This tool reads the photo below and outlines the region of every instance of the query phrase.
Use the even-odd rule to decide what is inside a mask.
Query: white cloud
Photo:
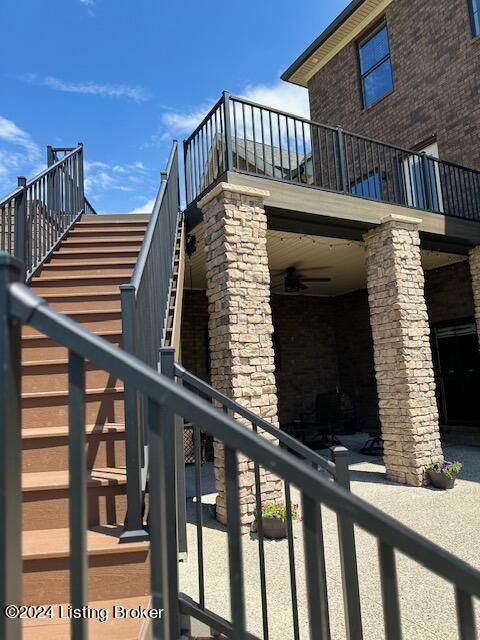
[[[110,163],[99,161],[91,161],[85,160],[85,189],[87,194],[93,198],[102,198],[110,191],[118,191],[126,193],[132,193],[138,191],[140,184],[143,188],[151,186],[151,179],[148,168],[145,167],[142,162],[136,162],[128,164]]]
[[[125,98],[137,102],[143,102],[149,100],[149,95],[145,88],[139,85],[133,86],[124,84],[99,83],[92,81],[87,81],[75,82],[62,80],[53,76],[40,77],[36,74],[27,74],[22,77],[23,80],[58,91],[64,92],[115,98]]]
[[[40,147],[34,141],[31,136],[12,121],[0,115],[0,176],[5,182],[5,187],[0,189],[2,196],[4,191],[8,191],[15,183],[15,177],[20,173],[31,175],[38,172],[41,155]]]
[[[153,207],[155,203],[155,198],[148,200],[142,205],[133,209],[127,213],[134,214],[147,213],[151,213],[153,209]]]
[[[80,0],[80,3],[87,6],[92,6],[94,4],[94,0]]]
[[[247,85],[239,96],[256,103],[303,117],[308,118],[309,114],[308,92],[304,88],[279,81],[271,85],[262,84],[258,85]],[[188,111],[165,111],[162,116],[162,123],[166,128],[169,135],[183,134],[190,133],[197,127],[212,107],[212,103],[204,103]],[[165,138],[165,133],[162,137],[156,136],[156,140]]]

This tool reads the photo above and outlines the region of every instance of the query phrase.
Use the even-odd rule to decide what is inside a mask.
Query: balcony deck
[[[463,253],[480,241],[480,172],[408,150],[329,127],[224,94],[220,100],[184,144],[186,174],[187,224],[191,228],[200,221],[201,215],[195,203],[220,181],[269,190],[270,196],[265,202],[270,228],[306,233],[361,239],[363,232],[391,214],[420,219],[420,232],[425,245]]]

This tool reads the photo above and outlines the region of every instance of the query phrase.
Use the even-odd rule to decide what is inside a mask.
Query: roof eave
[[[307,59],[343,24],[366,0],[352,0],[350,3],[337,17],[308,47],[280,76],[282,80],[301,86],[306,87],[306,83],[302,83],[290,80],[291,78],[300,68]]]

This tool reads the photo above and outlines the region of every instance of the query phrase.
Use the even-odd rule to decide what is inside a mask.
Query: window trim
[[[480,29],[477,33],[475,22],[474,9],[474,0],[467,0],[468,4],[469,13],[471,29],[472,37],[476,38],[480,37]],[[480,18],[480,6],[479,6],[477,11]]]
[[[362,104],[362,109],[369,109],[394,91],[393,69],[391,59],[390,37],[387,23],[385,19],[384,19],[359,40],[357,42],[358,75],[359,79]],[[388,60],[390,61],[392,88],[371,103],[367,105],[364,87],[364,79]],[[361,47],[363,46],[384,28],[386,29],[388,49],[388,54],[376,63],[366,71],[362,73],[361,54]]]

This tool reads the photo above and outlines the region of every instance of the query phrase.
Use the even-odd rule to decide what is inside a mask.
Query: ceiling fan
[[[286,293],[294,293],[303,291],[309,289],[305,282],[314,283],[326,283],[331,282],[331,277],[305,277],[299,272],[295,266],[291,266],[277,273],[273,272],[273,278],[280,275],[283,276],[283,283],[284,289]],[[317,267],[319,268],[304,269],[301,271],[317,271],[327,267]],[[283,284],[279,283],[278,284],[274,284],[272,288],[278,288]]]

